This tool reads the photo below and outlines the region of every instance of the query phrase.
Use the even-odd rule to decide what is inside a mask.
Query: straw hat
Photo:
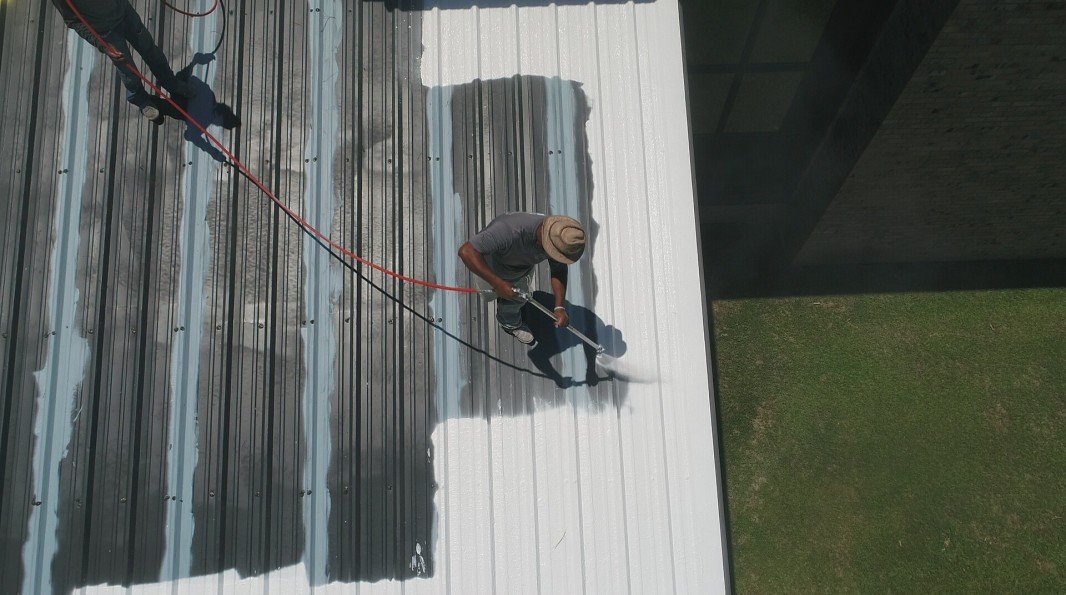
[[[584,251],[586,242],[585,231],[580,223],[574,219],[564,216],[547,216],[541,224],[540,233],[541,246],[551,259],[564,264],[571,264],[580,258]]]

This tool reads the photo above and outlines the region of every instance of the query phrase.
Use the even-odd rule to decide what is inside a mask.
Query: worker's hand
[[[124,54],[118,50],[115,46],[105,42],[104,47],[104,51],[112,61],[117,62],[124,62],[126,58]]]
[[[511,300],[518,299],[518,296],[513,285],[508,282],[500,282],[494,286],[494,290],[501,299],[506,299]]]
[[[569,318],[568,314],[564,308],[556,308],[554,311],[554,315],[556,319],[555,328],[566,328],[569,324]]]

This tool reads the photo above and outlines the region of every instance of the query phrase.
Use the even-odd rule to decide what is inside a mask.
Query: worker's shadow
[[[521,310],[524,320],[537,340],[536,344],[528,353],[531,362],[543,373],[554,381],[559,388],[567,388],[582,385],[594,386],[601,381],[614,379],[611,375],[597,370],[596,361],[597,351],[568,330],[555,328],[553,320],[532,305],[528,305]],[[607,324],[590,309],[567,302],[566,307],[571,326],[602,346],[604,355],[614,358],[622,356],[627,349],[620,330]],[[584,378],[580,378],[581,371],[573,370],[571,376],[564,376],[552,362],[553,358],[575,347],[583,349]],[[535,291],[531,297],[551,310],[554,305],[554,297],[547,292]]]
[[[240,126],[241,122],[230,106],[217,101],[215,94],[209,85],[191,74],[195,66],[208,64],[215,59],[214,54],[196,53],[193,58],[192,62],[176,74],[179,80],[186,81],[194,96],[187,98],[172,96],[175,101],[191,118],[206,128],[213,125],[229,130]],[[161,114],[186,123],[185,139],[204,151],[217,161],[226,163],[227,159],[221,150],[211,142],[199,128],[187,120],[183,114],[167,101],[158,98]]]

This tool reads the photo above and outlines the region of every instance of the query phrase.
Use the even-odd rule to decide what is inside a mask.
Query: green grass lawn
[[[1066,289],[725,301],[714,303],[720,407],[736,593],[1066,593]]]

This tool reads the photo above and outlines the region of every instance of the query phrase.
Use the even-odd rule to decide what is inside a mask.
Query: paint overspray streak
[[[23,548],[23,593],[52,593],[51,567],[58,545],[60,464],[67,454],[77,413],[75,409],[77,392],[83,381],[90,354],[90,347],[77,322],[77,313],[80,296],[76,281],[80,236],[82,193],[86,178],[88,135],[80,134],[88,118],[88,81],[95,63],[96,50],[82,41],[73,30],[67,33],[68,70],[65,75],[62,96],[63,123],[60,168],[68,173],[59,178],[56,196],[55,228],[49,279],[47,311],[52,330],[44,367],[33,374],[39,390],[34,426],[35,444],[33,459],[33,506],[29,520],[29,534]],[[55,447],[64,444],[62,452]]]
[[[546,79],[546,146],[557,148],[555,158],[549,158],[548,166],[549,178],[549,205],[551,214],[569,216],[580,221],[585,210],[581,204],[582,194],[579,189],[575,160],[578,154],[578,148],[574,132],[576,113],[575,90],[571,83],[558,78]],[[567,300],[572,304],[592,309],[595,304],[588,304],[584,283],[585,268],[589,265],[586,259],[580,259],[569,267],[567,294]],[[569,349],[560,355],[561,375],[577,382],[588,381],[587,377],[578,378],[575,374],[579,372],[586,376],[589,368],[583,364],[585,356],[584,348]],[[569,392],[578,404],[587,405],[593,400],[586,386],[582,385]],[[582,315],[575,313],[570,323],[583,330],[590,328]],[[561,338],[570,331],[556,329]],[[532,316],[542,315],[532,310]]]
[[[300,331],[305,345],[305,376],[303,402],[304,437],[306,448],[303,483],[307,495],[303,498],[305,537],[303,560],[311,586],[326,584],[329,553],[328,524],[332,501],[326,484],[331,455],[330,400],[335,390],[336,367],[338,344],[334,322],[335,305],[342,292],[343,279],[341,270],[332,264],[332,257],[315,238],[305,236],[303,250],[306,273],[304,298],[306,319],[311,322]],[[340,78],[336,54],[343,38],[343,4],[338,0],[309,0],[308,35],[310,73],[311,122],[304,159],[308,165],[304,203],[309,223],[320,230],[332,230],[338,204],[333,190],[333,163],[340,124],[336,85]]]
[[[190,576],[193,556],[194,518],[194,477],[199,455],[197,422],[200,355],[205,319],[208,277],[208,261],[211,251],[210,226],[204,224],[210,202],[215,196],[214,185],[219,165],[210,155],[191,143],[185,143],[185,162],[189,164],[182,177],[182,215],[179,234],[180,243],[181,269],[179,273],[177,315],[178,324],[188,330],[175,335],[172,360],[171,395],[168,436],[166,521],[163,558],[160,573],[161,580],[170,581]],[[194,20],[190,40],[191,48],[211,47],[217,30],[217,11],[208,16]],[[215,69],[209,68],[202,79],[207,86],[211,87]]]
[[[434,253],[433,258],[436,281],[440,283],[453,284],[457,282],[458,259],[456,255],[462,239],[463,218],[461,197],[454,190],[452,150],[452,86],[428,89],[426,111],[431,155],[438,157],[430,172],[433,205]],[[433,352],[435,385],[434,396],[439,420],[448,420],[459,416],[461,394],[468,381],[457,341],[445,341],[447,335],[460,336],[460,295],[454,292],[436,291],[430,301],[432,312],[441,321],[437,325],[443,329],[433,334]],[[432,540],[429,548],[431,560],[437,552],[440,516],[435,507]],[[441,442],[447,444],[447,424],[442,424]],[[442,507],[447,508],[447,490],[441,490]],[[434,458],[446,457],[446,453],[436,452]],[[447,568],[447,562],[437,567]]]

